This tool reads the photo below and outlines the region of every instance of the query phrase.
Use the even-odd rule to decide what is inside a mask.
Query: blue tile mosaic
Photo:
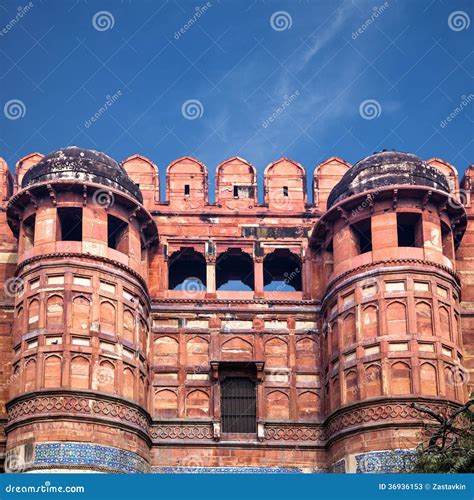
[[[60,442],[56,443],[39,443],[35,445],[34,465],[63,466],[87,466],[112,471],[128,473],[141,473],[149,471],[148,463],[140,456],[132,452],[111,447],[87,443],[65,442]]]
[[[400,449],[395,449],[393,450],[370,452],[358,455],[355,456],[357,464],[356,473],[395,473],[403,471],[409,468],[415,457],[414,454],[414,450]]]

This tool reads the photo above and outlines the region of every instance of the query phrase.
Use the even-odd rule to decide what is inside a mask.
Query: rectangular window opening
[[[83,220],[82,213],[82,208],[74,207],[69,207],[65,208],[57,208],[58,222],[58,234],[57,241],[82,241],[82,224]]]
[[[397,216],[397,225],[398,247],[423,247],[422,225],[420,214],[400,213]]]
[[[256,390],[255,383],[251,378],[243,376],[230,376],[221,381],[221,393],[222,397],[221,401],[222,415],[222,432],[227,433],[256,433]]]
[[[108,214],[108,246],[113,249],[117,250],[125,254],[128,254],[129,247],[128,234],[128,223],[112,215]]]
[[[189,184],[185,184],[184,187],[184,194],[185,196],[189,196],[190,194],[190,186]]]
[[[441,225],[442,245],[442,251],[445,256],[452,260],[453,260],[454,256],[453,245],[453,240],[451,230],[446,224],[442,223]]]
[[[289,195],[288,190],[288,186],[283,186],[283,195],[284,197],[288,197]]]
[[[371,223],[371,219],[366,219],[356,223],[351,226],[356,243],[357,246],[358,254],[361,254],[372,251],[372,238]]]
[[[32,215],[24,220],[23,223],[24,245],[24,250],[28,250],[33,247],[34,243],[35,235],[35,221],[36,215]]]

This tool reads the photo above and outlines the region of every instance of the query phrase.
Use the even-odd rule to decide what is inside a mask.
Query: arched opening
[[[206,262],[204,256],[191,248],[184,248],[179,251],[173,253],[169,259],[168,273],[169,279],[169,289],[174,290],[182,290],[195,292],[203,290],[206,290]]]
[[[280,291],[284,292],[293,291],[302,291],[301,266],[301,261],[299,257],[287,249],[278,249],[265,257],[263,265],[264,275],[264,291]]]
[[[254,291],[254,267],[252,258],[240,249],[230,249],[218,256],[216,263],[216,282],[217,290],[228,291]]]

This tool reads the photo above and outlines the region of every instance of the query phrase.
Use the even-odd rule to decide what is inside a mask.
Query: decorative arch
[[[155,392],[153,405],[154,411],[154,415],[161,418],[176,418],[178,415],[178,400],[176,392],[168,389],[160,390]]]
[[[254,166],[244,159],[238,157],[234,157],[224,161],[217,166],[216,173],[216,198],[217,204],[231,209],[236,209],[255,206],[257,202],[256,175],[256,170]]]
[[[186,344],[187,358],[187,363],[190,365],[196,365],[200,366],[207,365],[209,361],[209,342],[201,336],[195,336],[188,340]]]
[[[263,263],[264,283],[264,291],[279,291],[283,292],[292,291],[302,291],[302,268],[301,259],[299,256],[287,249],[277,249],[265,256]]]
[[[430,303],[423,301],[418,301],[415,306],[416,313],[417,331],[419,334],[426,335],[433,335],[433,323],[432,308]]]
[[[411,394],[412,390],[411,373],[410,366],[403,362],[394,362],[391,367],[391,390],[392,394],[399,395],[406,395]]]
[[[345,375],[345,403],[352,403],[360,399],[360,393],[358,381],[357,370],[349,370]]]
[[[299,420],[312,420],[317,418],[320,414],[320,397],[316,392],[312,391],[304,391],[298,395],[297,401],[298,417]]]
[[[449,365],[444,366],[444,374],[445,386],[446,398],[453,400],[457,400],[456,396],[455,383],[458,377],[456,377],[456,367]]]
[[[279,210],[283,211],[303,209],[307,201],[306,174],[304,167],[300,164],[288,158],[282,158],[266,166],[264,173],[264,203],[272,210]]]
[[[301,339],[296,342],[296,354],[297,366],[300,368],[309,368],[313,369],[316,367],[317,359],[317,345],[315,340],[307,337]]]
[[[100,328],[102,333],[116,334],[116,322],[117,321],[116,314],[116,307],[112,302],[108,301],[102,301],[100,305]]]
[[[40,304],[39,299],[34,299],[29,302],[28,309],[28,331],[32,331],[38,329],[39,327]]]
[[[186,417],[203,418],[209,416],[209,395],[202,390],[197,389],[189,392],[186,397],[185,404],[185,411]]]
[[[178,360],[179,346],[178,342],[175,338],[167,336],[163,336],[155,339],[154,344],[154,363],[156,366],[165,365],[178,365]]]
[[[367,305],[362,311],[362,326],[363,338],[373,338],[378,336],[379,325],[378,324],[378,310],[377,306],[373,305]]]
[[[351,312],[344,316],[342,323],[343,337],[344,348],[352,344],[353,344],[357,341],[356,328],[356,318],[354,312]]]
[[[166,174],[166,189],[167,199],[171,206],[178,206],[182,209],[196,209],[204,207],[208,202],[208,172],[206,166],[199,160],[189,156],[185,156],[174,161],[167,167]]]
[[[48,329],[53,329],[60,328],[64,327],[64,300],[62,296],[58,295],[52,295],[47,299],[46,310],[46,321]]]
[[[425,395],[438,395],[438,390],[437,371],[435,366],[430,363],[423,363],[420,367],[420,377],[421,393]]]
[[[266,409],[267,419],[272,420],[288,420],[290,411],[289,406],[289,396],[285,393],[279,390],[275,390],[268,393],[267,398],[267,407]]]
[[[190,247],[185,247],[174,253],[168,258],[168,285],[170,290],[182,290],[190,294],[190,296],[195,295],[197,292],[206,290],[207,280],[206,261],[204,255]]]
[[[265,342],[265,363],[267,367],[287,367],[288,363],[288,347],[287,343],[283,340],[278,338],[273,338]]]
[[[98,385],[99,391],[104,392],[111,393],[115,393],[115,366],[110,360],[105,360],[100,362],[97,379],[98,379]]]
[[[230,360],[234,359],[239,360],[249,360],[253,359],[253,347],[251,343],[239,337],[235,337],[224,342],[221,347],[221,351],[223,359]]]
[[[407,332],[407,316],[406,307],[404,303],[399,301],[393,301],[388,304],[386,309],[387,325],[387,334],[390,335],[398,334],[399,335],[405,335]]]
[[[440,327],[441,331],[440,332],[440,336],[448,340],[452,339],[451,338],[451,326],[450,315],[449,311],[445,306],[441,306],[438,310],[439,311]]]
[[[383,391],[382,380],[382,371],[380,366],[376,364],[373,364],[368,366],[365,370],[365,392],[366,398],[370,398],[382,395]]]
[[[44,388],[52,388],[61,387],[62,383],[62,361],[60,357],[55,355],[49,355],[44,361]]]
[[[72,305],[72,327],[77,330],[88,331],[90,327],[90,318],[91,304],[90,299],[83,295],[79,295],[73,298]]]
[[[216,264],[216,289],[228,291],[250,291],[254,290],[254,263],[252,258],[248,253],[244,252],[239,248],[231,248],[217,257]]]
[[[36,372],[37,364],[35,358],[31,358],[26,362],[25,366],[24,387],[24,391],[27,392],[35,390],[36,386],[36,378],[37,380]]]
[[[134,374],[131,368],[125,367],[123,371],[123,396],[128,399],[134,400],[134,392],[135,394],[134,387],[135,379]]]
[[[134,315],[131,310],[125,308],[123,315],[123,339],[133,344],[135,341],[135,319]]]
[[[90,360],[82,356],[76,356],[71,359],[70,368],[70,382],[71,388],[82,389],[88,389],[90,386],[89,378],[90,380]]]

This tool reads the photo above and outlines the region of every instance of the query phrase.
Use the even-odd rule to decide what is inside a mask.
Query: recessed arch
[[[396,395],[406,395],[411,394],[412,390],[411,379],[411,372],[410,367],[408,364],[399,361],[392,364],[391,367],[391,392]]]
[[[70,366],[70,382],[71,388],[82,389],[88,389],[90,386],[90,362],[88,358],[81,356],[76,356],[71,359]]]
[[[425,301],[418,301],[415,306],[416,314],[417,329],[417,333],[424,335],[433,335],[433,322],[432,309],[431,304]]]
[[[362,311],[362,326],[363,338],[372,338],[378,336],[378,310],[377,306],[373,305],[369,305],[364,307]]]
[[[101,332],[115,334],[116,332],[116,320],[117,322],[116,313],[116,307],[112,302],[108,301],[102,301],[100,304],[100,326]]]
[[[420,377],[421,393],[424,395],[438,395],[438,390],[437,371],[435,366],[430,363],[423,363],[420,367]]]
[[[244,252],[239,248],[232,248],[219,255],[216,261],[216,284],[217,290],[228,291],[254,291],[254,265],[253,260],[250,255]]]
[[[98,385],[99,391],[110,393],[115,393],[115,364],[108,360],[104,360],[100,362],[97,378],[98,380]]]
[[[153,405],[154,411],[154,415],[161,418],[176,418],[178,415],[178,398],[176,392],[168,389],[163,389],[155,392]]]
[[[380,366],[376,364],[370,364],[365,370],[365,387],[366,397],[370,398],[382,395],[383,390],[382,381],[382,371]]]
[[[206,289],[207,278],[206,277],[206,261],[204,255],[196,251],[192,248],[187,247],[175,252],[169,257],[168,266],[168,282],[170,290],[183,290],[190,293],[195,293]]]
[[[265,363],[266,367],[287,367],[288,363],[288,347],[287,343],[283,340],[279,338],[273,338],[265,342]]]
[[[283,292],[292,291],[302,291],[302,266],[300,257],[287,249],[277,249],[265,256],[263,264],[264,278],[264,291],[279,291]]]
[[[406,306],[403,302],[397,301],[393,301],[388,304],[386,309],[387,325],[387,331],[388,335],[398,334],[401,335],[405,335],[407,332],[407,317]]]
[[[197,389],[189,392],[186,397],[185,404],[185,409],[186,417],[190,417],[203,418],[209,416],[209,401],[210,403],[209,395],[205,391]]]
[[[312,420],[316,418],[320,415],[320,397],[316,392],[312,391],[304,391],[298,395],[297,399],[298,419],[301,420]]]
[[[26,392],[33,391],[36,387],[36,383],[37,377],[36,372],[37,364],[35,358],[31,358],[26,362],[24,370],[25,371],[24,382],[24,391]]]
[[[47,299],[46,308],[46,316],[47,328],[50,329],[60,328],[64,327],[64,300],[62,296],[56,294],[51,296]]]
[[[43,364],[44,376],[44,387],[47,388],[61,387],[62,381],[62,361],[60,357],[56,355],[51,355],[46,357]]]
[[[350,370],[345,373],[345,403],[352,403],[360,399],[360,388],[358,382],[357,370]]]
[[[154,344],[154,363],[156,366],[165,365],[176,365],[178,362],[178,358],[179,346],[178,342],[175,338],[168,336],[162,336],[155,339]]]
[[[72,317],[72,327],[77,330],[88,331],[90,326],[91,302],[89,298],[84,295],[78,295],[73,298],[72,304],[72,308],[73,312]]]
[[[284,391],[275,390],[268,393],[267,398],[267,419],[272,420],[288,420],[290,411],[289,404],[289,397]]]

